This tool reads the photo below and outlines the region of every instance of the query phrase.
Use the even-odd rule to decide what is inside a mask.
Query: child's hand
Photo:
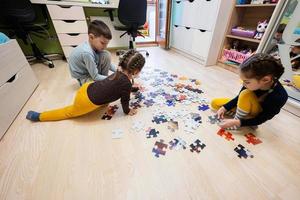
[[[217,112],[218,119],[223,119],[224,117],[224,115],[227,110],[222,106]]]
[[[129,111],[128,115],[132,116],[136,114],[137,112],[137,110],[135,109],[130,109],[130,113]]]
[[[223,129],[230,128],[236,126],[236,127],[240,127],[241,123],[239,119],[225,119],[218,125]]]

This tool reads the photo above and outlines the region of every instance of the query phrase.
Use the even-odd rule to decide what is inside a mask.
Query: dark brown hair
[[[258,80],[259,80],[265,76],[270,75],[272,76],[274,80],[278,80],[284,72],[284,68],[281,63],[271,56],[267,54],[262,53],[258,53],[253,55],[244,61],[240,66],[240,70],[243,75],[247,78],[254,78]]]
[[[127,52],[123,54],[119,61],[119,67],[120,65],[122,69],[127,71],[128,73],[132,74],[137,71],[141,71],[145,63],[145,59],[143,55],[140,53],[134,50],[128,50]]]
[[[107,39],[111,40],[112,39],[112,35],[110,30],[108,26],[103,22],[99,20],[95,20],[91,22],[90,23],[88,29],[88,34],[92,33],[93,34],[97,37],[103,36],[104,37]]]

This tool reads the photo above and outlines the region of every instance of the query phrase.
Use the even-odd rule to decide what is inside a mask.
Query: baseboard
[[[287,102],[283,108],[285,110],[300,118],[300,102],[293,99],[289,98]]]
[[[204,59],[198,58],[183,51],[175,48],[173,47],[170,48],[170,49],[184,56],[185,57],[186,57],[204,66],[205,66],[206,62],[206,60]]]

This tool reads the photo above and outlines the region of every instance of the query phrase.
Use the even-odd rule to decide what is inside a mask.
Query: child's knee
[[[229,100],[226,98],[216,98],[212,100],[210,104],[211,108],[211,109],[216,110],[217,110],[227,103]]]

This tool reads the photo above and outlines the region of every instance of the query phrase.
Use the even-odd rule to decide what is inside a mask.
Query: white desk
[[[40,0],[29,0],[34,4],[40,4],[53,5],[70,6],[76,6],[87,7],[104,8],[118,8],[119,0],[109,0],[110,4],[99,4],[87,3],[75,1],[58,1]]]
[[[45,4],[47,7],[50,16],[57,34],[60,44],[62,47],[65,57],[68,58],[73,49],[78,45],[88,40],[88,31],[85,13],[83,7],[96,8],[110,8],[114,9],[118,8],[119,0],[110,0],[110,4],[96,4],[80,2],[72,1],[60,1],[38,0],[30,0],[34,4]]]

